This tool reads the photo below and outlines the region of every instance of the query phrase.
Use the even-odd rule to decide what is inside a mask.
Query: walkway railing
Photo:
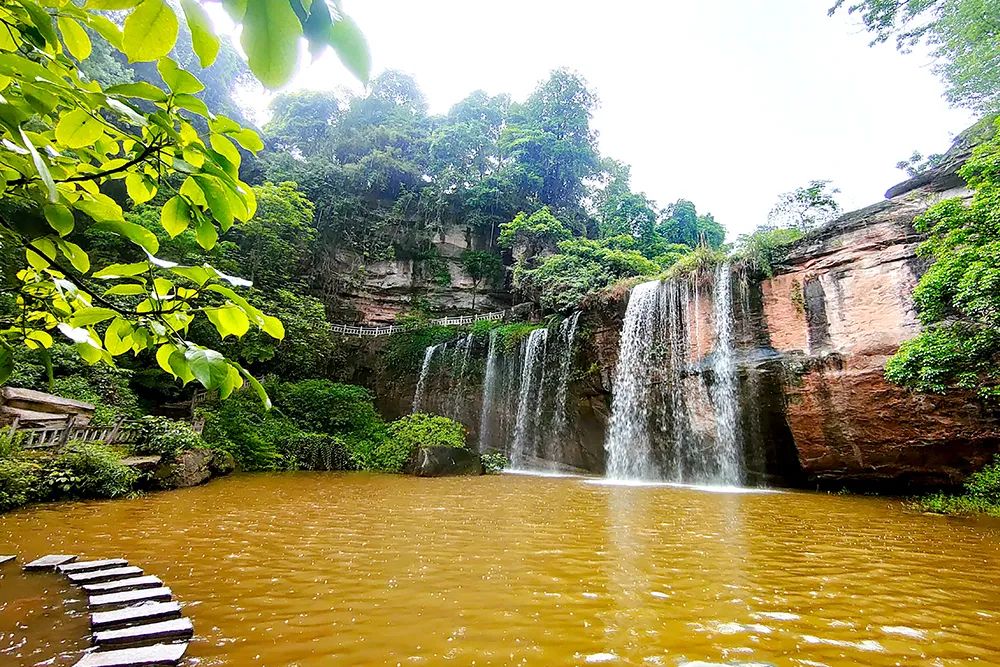
[[[11,434],[16,432],[22,434],[23,440],[20,445],[26,449],[36,449],[58,447],[72,440],[91,442],[102,442],[108,444],[134,442],[138,434],[138,424],[122,420],[113,425],[103,427],[86,425],[76,426],[74,415],[69,415],[67,418],[32,427],[20,427],[20,420],[15,418],[14,422],[8,427]]]
[[[373,327],[339,324],[330,324],[332,331],[346,335],[370,337],[389,335],[409,331],[407,327],[396,325],[380,327]],[[495,321],[503,319],[506,311],[499,311],[490,313],[471,316],[448,317],[431,320],[430,324],[442,326],[462,326],[472,324],[478,321]]]

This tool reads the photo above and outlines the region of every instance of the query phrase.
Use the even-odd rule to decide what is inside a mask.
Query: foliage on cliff
[[[925,330],[915,338],[905,343],[886,366],[886,375],[890,380],[921,391],[942,392],[956,388],[976,392],[981,398],[995,403],[1000,401],[1000,135],[999,131],[992,139],[979,146],[959,172],[975,194],[969,204],[955,197],[938,203],[914,221],[918,230],[929,235],[917,253],[933,262],[914,290],[914,299]]]

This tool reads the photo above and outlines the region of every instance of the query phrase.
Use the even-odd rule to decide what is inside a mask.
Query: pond
[[[853,666],[1000,664],[1000,521],[950,519],[913,513],[889,499],[790,492],[723,493],[664,486],[612,486],[581,479],[508,475],[473,478],[426,479],[360,474],[289,473],[234,476],[202,487],[119,501],[52,504],[0,516],[0,552],[17,552],[23,560],[48,553],[74,553],[93,558],[123,556],[166,582],[195,624],[192,665],[577,665],[590,663],[703,667],[708,665]],[[72,664],[87,645],[87,619],[80,593],[52,574],[23,575],[15,564],[0,568],[0,663],[7,665]]]

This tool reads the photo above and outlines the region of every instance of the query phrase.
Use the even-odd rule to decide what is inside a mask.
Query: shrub
[[[136,395],[128,383],[132,372],[103,365],[85,368],[82,372],[55,379],[52,392],[60,396],[93,404],[95,411],[91,421],[96,426],[108,426],[123,418],[137,418],[141,413]]]
[[[227,452],[232,455],[242,469],[252,471],[280,469],[287,466],[281,453],[282,443],[288,434],[300,431],[288,419],[275,411],[266,411],[255,393],[245,390],[236,392],[214,410],[205,412],[206,422],[202,437],[210,446]]]
[[[132,447],[133,452],[139,454],[157,454],[171,458],[180,452],[194,449],[207,447],[207,443],[187,423],[156,416],[146,416],[139,420],[140,428],[137,440]]]
[[[385,348],[379,358],[383,372],[387,372],[395,376],[419,370],[422,364],[425,351],[427,347],[453,339],[456,334],[456,329],[451,327],[428,324],[424,321],[410,319],[402,326],[407,326],[409,330],[405,332],[389,336]]]
[[[486,474],[496,474],[500,472],[504,469],[510,466],[510,461],[506,455],[498,451],[490,451],[480,455],[482,467]]]
[[[803,238],[803,232],[797,228],[776,228],[764,226],[749,234],[741,235],[736,242],[735,257],[741,260],[751,272],[768,277],[772,277],[774,272],[774,265],[785,255],[790,245]]]
[[[917,504],[923,510],[936,513],[954,514],[984,513],[1000,517],[1000,455],[996,455],[992,464],[969,476],[964,485],[965,493],[960,496],[938,493],[920,499]]]
[[[39,481],[39,466],[31,462],[12,458],[0,458],[0,512],[17,508],[33,500],[36,494]]]
[[[110,447],[96,443],[70,442],[57,457],[45,465],[42,484],[48,498],[112,498],[125,495],[132,491],[139,476],[138,472],[122,463],[121,453]]]
[[[300,432],[290,435],[284,444],[282,455],[298,469],[317,470],[351,470],[356,467],[353,462],[346,443],[342,438],[332,435],[321,433]]]
[[[383,421],[374,406],[371,394],[363,387],[318,379],[282,384],[275,394],[275,404],[300,430],[342,435],[348,438],[366,438],[383,429]]]
[[[460,448],[465,446],[466,431],[464,426],[460,423],[447,417],[420,413],[405,416],[388,425],[388,434],[391,439],[406,443],[414,449],[419,446],[447,446]]]
[[[511,352],[515,348],[536,329],[542,328],[542,325],[526,323],[512,323],[499,327],[496,329],[499,342],[502,349],[507,352]]]

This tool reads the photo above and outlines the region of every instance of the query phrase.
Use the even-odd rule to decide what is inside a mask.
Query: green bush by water
[[[489,451],[480,456],[481,462],[483,469],[486,474],[497,474],[506,468],[510,466],[510,460],[502,452],[496,451]]]
[[[69,442],[58,455],[43,466],[41,483],[43,499],[86,498],[112,498],[126,495],[133,491],[140,476],[138,472],[122,463],[123,454],[112,447],[95,443]]]
[[[936,513],[957,515],[981,513],[1000,517],[1000,455],[998,455],[992,464],[973,474],[967,479],[964,485],[965,492],[960,495],[954,495],[939,493],[923,497],[916,504],[925,511]]]
[[[156,416],[146,416],[139,420],[140,424],[139,436],[131,448],[133,453],[150,455],[154,454],[169,457],[173,457],[183,451],[208,447],[207,443],[187,423]]]

